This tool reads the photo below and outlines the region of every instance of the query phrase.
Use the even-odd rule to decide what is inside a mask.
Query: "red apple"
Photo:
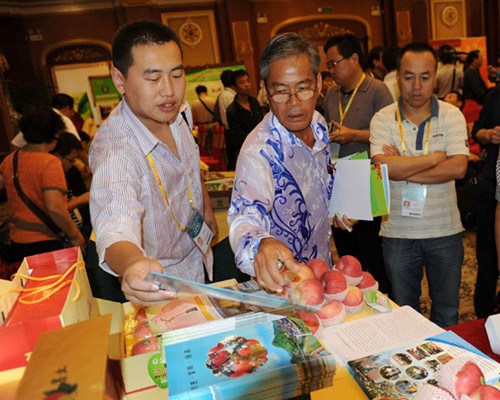
[[[144,338],[144,339],[152,337],[153,335],[148,321],[144,321],[144,322],[138,324],[134,332],[134,337],[137,338]]]
[[[338,301],[331,301],[323,305],[320,310],[317,314],[321,321],[323,326],[325,327],[340,323],[344,319],[346,314],[344,305]]]
[[[296,313],[303,321],[313,334],[317,332],[320,327],[320,322],[319,318],[316,314],[312,312],[302,311],[296,311]]]
[[[413,400],[454,400],[454,398],[450,392],[438,386],[435,386],[431,384],[424,384],[413,398]]]
[[[490,385],[481,385],[472,392],[469,396],[471,400],[500,400],[500,391],[497,387]]]
[[[438,381],[441,387],[448,390],[454,397],[459,398],[463,395],[468,395],[478,388],[480,385],[484,384],[484,376],[480,368],[476,364],[466,357],[459,357],[448,362],[441,367],[438,374]]]
[[[145,312],[145,308],[141,308],[136,312],[135,317],[134,317],[139,324],[147,321],[147,317]]]
[[[309,279],[313,279],[314,275],[310,268],[306,265],[301,263],[299,265],[299,269],[297,272],[293,272],[283,267],[282,272],[285,278],[289,283],[284,287],[288,293],[294,293],[295,289],[299,282]]]
[[[329,300],[335,300],[342,301],[345,297],[347,293],[347,283],[345,278],[343,274],[336,270],[329,270],[323,274],[322,279],[324,285],[325,297]]]
[[[317,305],[321,304],[324,300],[324,294],[323,285],[317,279],[311,278],[313,279],[307,279],[299,282],[292,294],[292,301],[300,304],[311,305]]]
[[[362,268],[360,262],[354,256],[348,255],[343,255],[338,261],[335,266],[337,270],[341,272],[346,278],[348,284],[355,286],[361,281],[362,277]]]
[[[362,308],[364,303],[364,299],[362,291],[358,288],[354,286],[349,286],[347,290],[347,294],[342,302],[345,307],[347,312],[351,313],[355,313],[359,312]]]
[[[159,350],[159,344],[157,339],[155,338],[150,338],[152,339],[147,339],[140,341],[133,346],[132,351],[132,355],[136,355],[144,353],[146,353]]]
[[[329,270],[329,268],[328,264],[324,261],[320,259],[316,258],[309,260],[306,264],[312,271],[316,280],[321,280],[322,275]]]
[[[359,288],[364,292],[369,290],[378,291],[378,283],[374,278],[369,272],[363,271],[362,274],[362,278],[358,285],[356,286]]]

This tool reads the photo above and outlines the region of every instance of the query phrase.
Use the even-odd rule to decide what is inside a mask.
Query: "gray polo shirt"
[[[394,101],[392,96],[386,85],[381,81],[366,76],[359,88],[355,96],[343,121],[343,125],[349,128],[361,130],[368,130],[370,126],[370,121],[374,114]],[[353,93],[354,92],[344,93],[338,85],[329,90],[326,95],[325,102],[325,117],[327,122],[334,120],[340,123],[339,104],[339,90],[342,108],[344,111]],[[332,157],[342,157],[353,154],[357,152],[367,151],[369,154],[369,143],[355,142],[351,142],[340,146],[334,143],[330,143]]]

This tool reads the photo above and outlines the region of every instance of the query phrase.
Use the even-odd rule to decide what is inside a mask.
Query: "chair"
[[[474,123],[479,117],[480,112],[482,108],[482,105],[476,102],[475,100],[471,99],[467,99],[462,110],[462,112],[465,118],[467,123]]]
[[[214,123],[211,127],[207,125],[200,125],[198,128],[198,143],[200,147],[200,157],[203,162],[208,165],[210,171],[221,171],[225,170],[226,163],[225,154],[224,127],[218,123]],[[205,146],[203,152],[200,142],[200,128],[206,132],[203,140],[205,140]],[[211,137],[211,146],[208,152],[206,144],[210,142],[209,137]],[[211,129],[212,136],[208,133],[208,129]]]

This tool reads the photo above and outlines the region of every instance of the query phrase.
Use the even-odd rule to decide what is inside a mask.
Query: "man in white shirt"
[[[400,305],[409,305],[420,311],[421,280],[425,269],[432,301],[431,320],[442,327],[458,323],[459,291],[463,258],[462,227],[456,199],[455,180],[463,177],[466,171],[469,151],[467,145],[467,130],[464,117],[457,107],[437,100],[433,95],[437,59],[433,49],[427,44],[413,43],[402,48],[398,72],[398,78],[401,95],[398,101],[384,108],[373,117],[370,126],[371,161],[387,164],[390,178],[390,210],[388,218],[382,222],[381,231],[384,261],[393,290],[393,298]]]
[[[185,73],[179,39],[171,29],[161,23],[150,21],[135,21],[121,27],[113,40],[113,64],[111,75],[117,89],[123,95],[123,99],[98,130],[91,146],[90,159],[94,174],[91,189],[90,208],[100,266],[108,272],[122,278],[122,290],[128,300],[138,305],[150,305],[166,300],[171,294],[144,280],[150,271],[164,272],[198,282],[205,282],[204,266],[211,280],[212,266],[209,230],[215,236],[217,228],[209,197],[201,181],[199,152],[189,125],[191,115],[185,99]]]

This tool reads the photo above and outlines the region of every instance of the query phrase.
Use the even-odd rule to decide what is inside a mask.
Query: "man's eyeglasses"
[[[305,89],[298,89],[295,93],[289,92],[282,92],[270,94],[270,98],[276,103],[281,104],[286,103],[290,100],[292,95],[296,96],[300,101],[307,101],[313,98],[315,94],[316,88],[309,88]],[[268,91],[269,93],[269,88]]]
[[[75,158],[70,158],[66,156],[63,158],[70,163],[73,164],[74,164],[75,160]]]
[[[342,57],[342,58],[336,61],[332,60],[327,62],[326,65],[328,69],[332,69],[336,67],[340,62],[346,59],[347,58]]]

